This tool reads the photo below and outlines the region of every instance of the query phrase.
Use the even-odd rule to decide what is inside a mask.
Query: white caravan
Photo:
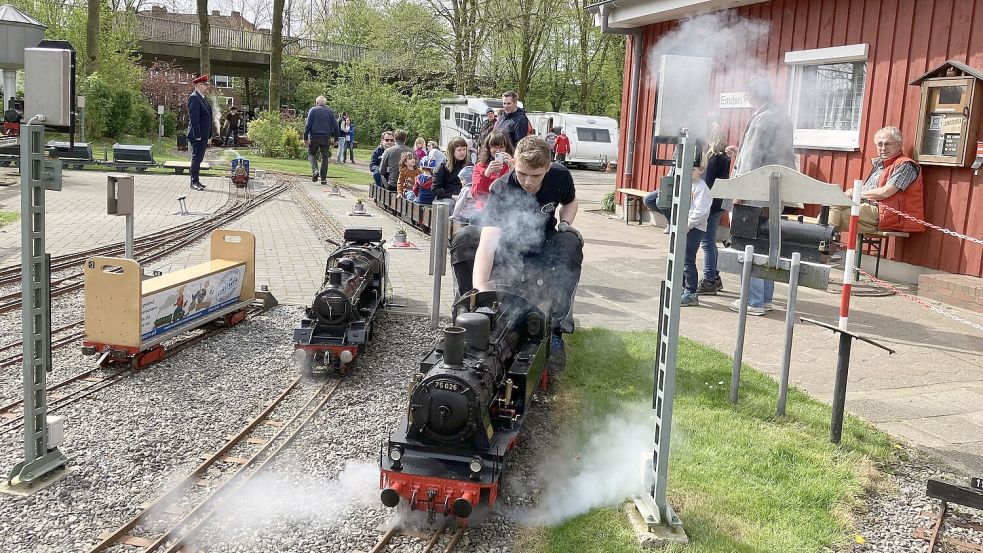
[[[440,129],[439,145],[441,149],[445,149],[449,141],[456,137],[462,137],[468,140],[472,147],[478,146],[472,143],[485,119],[488,108],[496,110],[503,109],[501,98],[483,98],[468,96],[457,96],[459,97],[441,100]],[[523,107],[522,102],[518,102],[519,107]]]
[[[528,117],[538,135],[551,139],[550,132],[557,134],[560,128],[564,130],[570,142],[570,152],[565,159],[567,164],[604,167],[609,163],[617,164],[618,148],[618,121],[608,117],[556,112],[526,112]]]

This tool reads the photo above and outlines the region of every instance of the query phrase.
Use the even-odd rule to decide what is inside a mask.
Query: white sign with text
[[[719,105],[719,109],[734,109],[753,108],[746,98],[745,92],[725,92],[720,94]]]

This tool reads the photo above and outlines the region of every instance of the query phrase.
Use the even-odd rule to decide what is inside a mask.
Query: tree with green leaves
[[[283,24],[284,0],[274,0],[273,5],[271,41],[270,68],[269,91],[269,109],[278,111],[280,107],[281,73],[281,66],[283,50]]]
[[[199,25],[200,63],[200,74],[205,75],[210,73],[210,27],[208,5],[208,0],[196,0],[197,13]]]

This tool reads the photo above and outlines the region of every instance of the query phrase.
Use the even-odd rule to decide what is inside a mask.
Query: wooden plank
[[[155,541],[135,536],[127,535],[123,535],[119,540],[120,543],[136,547],[141,547],[146,548],[153,544]]]
[[[219,461],[234,464],[244,465],[248,463],[249,459],[241,457],[225,455],[218,458]]]
[[[141,303],[140,296],[142,271],[139,264],[133,260],[118,258],[96,256],[89,259],[86,263],[83,271],[85,280],[84,295],[85,340],[93,342],[138,348],[141,342],[140,329]],[[122,268],[122,272],[109,272],[114,267]]]
[[[276,427],[283,427],[286,423],[283,421],[271,419],[264,419],[259,423],[263,424]]]
[[[983,510],[983,490],[954,484],[934,479],[929,479],[926,488],[926,495],[932,498],[980,510]]]
[[[145,296],[182,285],[190,281],[209,276],[245,264],[243,261],[227,259],[213,259],[213,260],[190,267],[145,280],[142,284],[142,295]]]
[[[246,439],[246,443],[258,445],[264,445],[270,442],[269,441],[268,439],[267,439],[251,437]]]

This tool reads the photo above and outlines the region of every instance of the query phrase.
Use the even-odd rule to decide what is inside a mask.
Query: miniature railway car
[[[232,326],[245,319],[246,309],[257,296],[254,288],[255,252],[255,238],[250,232],[220,229],[211,234],[211,261],[145,280],[139,263],[129,259],[105,257],[91,257],[84,267],[85,331],[82,351],[86,354],[102,354],[102,364],[128,363],[138,369],[164,357],[163,342],[186,331],[219,319]]]
[[[294,358],[302,373],[325,372],[329,366],[341,372],[346,371],[370,338],[377,310],[385,304],[387,292],[387,260],[381,228],[347,228],[344,233],[344,242],[327,258],[324,280],[300,324],[294,331]]]
[[[513,291],[472,292],[454,305],[455,326],[444,329],[444,340],[421,361],[419,372],[414,374],[407,411],[380,451],[380,474],[381,500],[386,506],[394,507],[405,501],[411,510],[427,511],[432,520],[438,514],[466,519],[478,503],[495,504],[507,456],[520,433],[537,386],[545,386],[550,337],[549,307],[536,305]]]
[[[396,192],[377,186],[371,186],[371,193],[373,200],[377,206],[390,213],[399,217],[408,224],[428,234],[430,234],[433,209],[431,205],[412,202],[400,196]],[[461,222],[451,219],[450,237],[463,226]]]

